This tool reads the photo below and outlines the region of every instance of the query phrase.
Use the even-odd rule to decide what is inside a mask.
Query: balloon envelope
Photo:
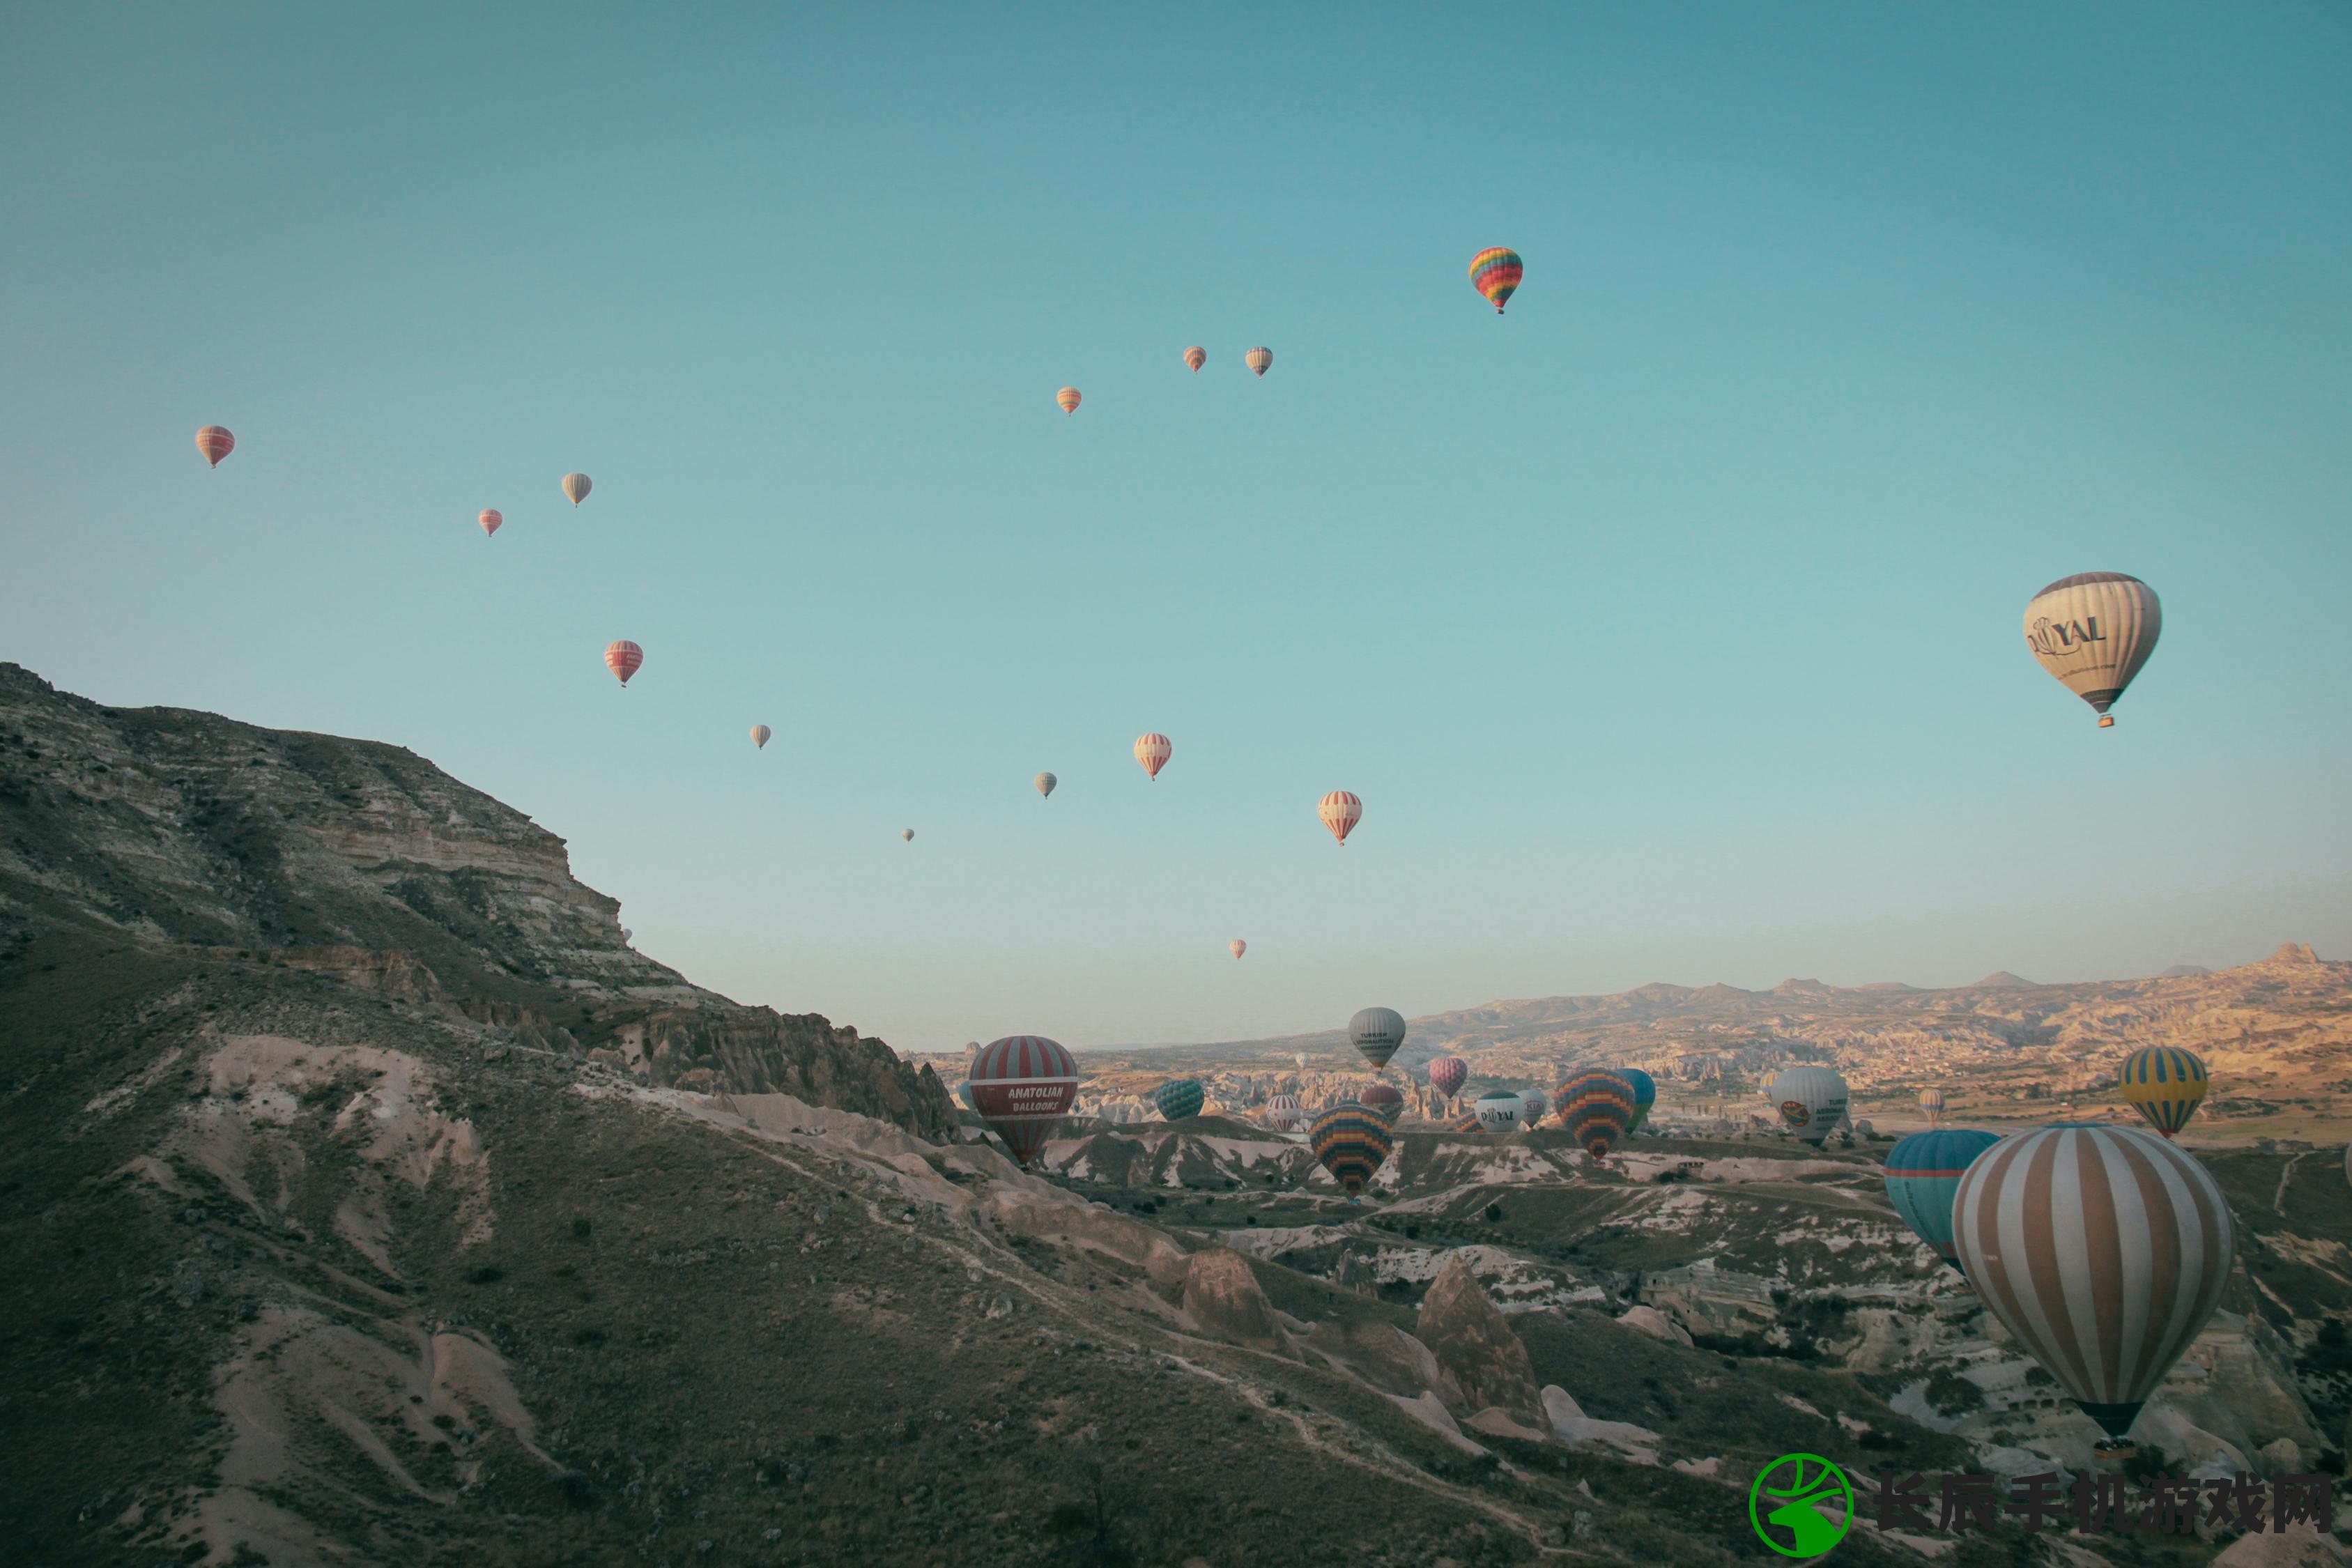
[[[1246,950],[1247,944],[1244,940],[1236,938],[1232,940],[1229,943],[1229,950],[1233,957],[1237,961],[1242,958]]]
[[[972,1060],[970,1076],[976,1099],[975,1109],[1003,1141],[1024,1168],[1036,1157],[1074,1102],[1079,1079],[1076,1059],[1059,1044],[1044,1037],[1014,1036],[991,1042]]]
[[[1197,345],[1186,348],[1183,354],[1183,361],[1192,372],[1197,373],[1204,363],[1206,356],[1204,349]]]
[[[1604,1159],[1628,1132],[1635,1111],[1633,1086],[1620,1073],[1601,1068],[1576,1075],[1556,1090],[1551,1104],[1564,1130],[1594,1159]]]
[[[1844,1079],[1832,1069],[1816,1066],[1797,1066],[1781,1070],[1770,1085],[1769,1097],[1779,1110],[1782,1123],[1807,1143],[1818,1149],[1846,1116],[1851,1095]]]
[[[1181,1079],[1163,1083],[1152,1091],[1153,1104],[1164,1120],[1172,1121],[1192,1117],[1199,1114],[1204,1102],[1204,1088],[1196,1079]]]
[[[1549,1112],[1550,1102],[1548,1095],[1539,1089],[1520,1090],[1522,1103],[1521,1124],[1526,1130],[1532,1131],[1538,1129]]]
[[[2209,1092],[2208,1069],[2196,1055],[2179,1047],[2150,1047],[2131,1053],[2123,1063],[2118,1075],[2123,1097],[2155,1129],[2169,1140],[2186,1125]]]
[[[1932,1126],[1939,1124],[1948,1100],[1943,1089],[1932,1087],[1920,1091],[1918,1102],[1921,1109],[1927,1116]]]
[[[1638,1131],[1648,1117],[1656,1097],[1655,1080],[1651,1074],[1640,1068],[1620,1068],[1615,1070],[1633,1088],[1635,1114],[1627,1130],[1629,1133]]]
[[[2157,595],[2144,582],[2121,573],[2095,572],[2063,578],[2046,586],[2030,601],[2023,616],[2027,646],[2044,669],[2095,709],[2104,728],[2112,723],[2106,713],[2152,654],[2161,630],[2161,610]]]
[[[642,648],[632,641],[622,639],[611,643],[604,651],[604,658],[608,668],[625,686],[645,661]]]
[[[762,750],[772,737],[772,732],[768,725],[761,723],[756,723],[751,728],[750,734],[756,747]]]
[[[1168,736],[1155,732],[1148,732],[1137,738],[1133,749],[1136,759],[1153,780],[1172,755],[1172,742]]]
[[[1317,1157],[1352,1201],[1362,1193],[1393,1148],[1393,1134],[1386,1121],[1360,1103],[1342,1102],[1317,1117],[1309,1128],[1309,1140]]]
[[[1429,1064],[1428,1078],[1431,1087],[1439,1094],[1450,1099],[1459,1092],[1467,1076],[1468,1065],[1461,1058],[1449,1056],[1434,1059]]]
[[[1343,847],[1347,837],[1362,817],[1362,805],[1359,797],[1347,791],[1337,791],[1325,795],[1318,805],[1318,818]]]
[[[1375,1069],[1383,1068],[1402,1044],[1406,1034],[1406,1023],[1393,1009],[1375,1006],[1362,1009],[1351,1018],[1349,1028],[1351,1044]]]
[[[1474,1104],[1473,1111],[1481,1131],[1496,1133],[1511,1132],[1522,1125],[1525,1108],[1523,1100],[1517,1092],[1496,1089],[1482,1094]]]
[[[1392,1125],[1399,1120],[1405,1101],[1400,1090],[1388,1084],[1376,1083],[1364,1089],[1357,1100]]]
[[[1953,1238],[1952,1206],[1963,1173],[1976,1157],[2000,1141],[1996,1134],[1971,1129],[1942,1129],[1907,1136],[1897,1142],[1885,1157],[1885,1179],[1890,1203],[1913,1231],[1948,1263],[1961,1268]]]
[[[1968,1165],[1955,1195],[1952,1222],[1958,1261],[1987,1307],[2010,1332],[2113,1438],[2122,1439],[2145,1402],[2211,1317],[2231,1269],[2235,1238],[2233,1218],[2221,1191],[2204,1167],[2184,1152],[2145,1131],[2105,1124],[2063,1123],[2010,1136]]]
[[[199,430],[195,437],[195,443],[201,454],[206,458],[209,466],[216,468],[219,462],[233,450],[236,443],[233,434],[225,427],[217,426],[206,426]]]
[[[1035,788],[1042,797],[1050,797],[1058,782],[1056,776],[1049,772],[1042,772],[1037,774],[1033,782]]]
[[[1286,1092],[1281,1092],[1270,1097],[1263,1115],[1266,1124],[1278,1131],[1287,1131],[1296,1130],[1302,1120],[1302,1109],[1296,1096]]]
[[[910,842],[914,836],[914,831],[911,827],[902,828],[902,840]]]
[[[1494,247],[1482,250],[1475,256],[1469,267],[1469,276],[1474,287],[1496,307],[1498,314],[1503,313],[1505,304],[1519,284],[1523,275],[1523,262],[1517,253],[1507,247]]]
[[[593,488],[593,481],[584,473],[573,472],[566,475],[562,481],[562,491],[575,507],[588,495]]]
[[[503,522],[502,513],[495,509],[486,509],[479,513],[478,522],[487,536],[494,536]]]
[[[1262,377],[1270,366],[1273,359],[1270,349],[1261,346],[1250,348],[1244,355],[1244,363],[1254,373]]]
[[[1056,393],[1056,401],[1066,414],[1073,414],[1083,399],[1077,388],[1071,386],[1065,386]]]

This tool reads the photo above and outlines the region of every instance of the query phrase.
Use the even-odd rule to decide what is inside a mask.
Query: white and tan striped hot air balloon
[[[1153,781],[1172,755],[1172,742],[1166,735],[1156,732],[1148,732],[1137,738],[1133,750],[1137,761]]]
[[[2063,578],[2046,586],[2028,603],[2022,627],[2029,648],[2045,670],[2095,709],[2102,729],[2113,725],[2108,710],[2153,653],[2162,626],[2158,597],[2144,582],[2122,573],[2093,572]]]
[[[1919,1092],[1918,1102],[1921,1109],[1928,1117],[1931,1126],[1940,1126],[1947,1101],[1946,1092],[1940,1087],[1930,1087]]]
[[[1050,772],[1040,772],[1032,783],[1042,797],[1048,799],[1059,782],[1055,775]]]
[[[1952,1201],[1953,1238],[1960,1264],[1990,1310],[2119,1447],[2143,1405],[2211,1317],[2231,1268],[2236,1229],[2228,1204],[2211,1175],[2190,1155],[2144,1130],[2103,1123],[2060,1123],[2001,1140],[1969,1163]]]
[[[1260,377],[1264,376],[1273,361],[1271,350],[1263,346],[1256,346],[1248,350],[1244,356],[1244,362],[1248,368]]]
[[[593,488],[593,482],[586,474],[575,471],[565,475],[562,481],[562,491],[575,508],[584,500]]]
[[[772,732],[769,726],[762,723],[756,723],[751,727],[750,735],[757,749],[763,749],[772,737]]]
[[[1359,797],[1348,791],[1334,791],[1326,795],[1318,804],[1318,818],[1343,848],[1348,836],[1362,818],[1362,803]]]

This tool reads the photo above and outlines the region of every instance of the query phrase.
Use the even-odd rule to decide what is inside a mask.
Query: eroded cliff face
[[[489,1048],[504,1044],[575,1058],[612,1050],[648,1084],[746,1092],[783,1091],[935,1135],[952,1121],[947,1095],[933,1075],[904,1066],[887,1047],[818,1018],[740,1006],[635,951],[622,938],[618,901],[574,879],[562,838],[401,747],[320,735],[271,731],[184,709],[111,709],[58,690],[19,667],[0,663],[0,963],[50,942],[63,954],[122,943],[154,952],[232,950],[248,963],[247,984],[266,991],[286,971],[330,975],[369,995],[446,1013]]]

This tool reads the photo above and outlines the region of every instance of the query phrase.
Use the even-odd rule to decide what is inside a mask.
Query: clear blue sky
[[[914,1049],[1029,1028],[1079,1045],[1235,1037],[1332,1026],[1375,1001],[1407,1012],[1648,982],[2089,977],[2251,959],[2287,938],[2351,948],[2352,13],[2337,4],[1889,6],[104,6],[46,3],[0,16],[0,655],[109,703],[173,703],[407,744],[558,831],[651,953],[740,998],[824,1013]],[[2025,652],[2020,612],[2043,582],[2091,568],[2139,574],[2164,596],[2164,641],[2107,732]],[[1468,287],[1466,261],[1490,243],[1521,250],[1528,279],[1501,320]],[[1360,793],[1366,820],[1342,852],[1313,814],[1327,789]],[[1176,741],[1156,785],[1129,756],[1147,728]],[[619,636],[648,653],[626,692],[599,661]],[[217,472],[192,447],[207,421],[240,441]],[[575,468],[597,483],[576,512],[556,487]]]

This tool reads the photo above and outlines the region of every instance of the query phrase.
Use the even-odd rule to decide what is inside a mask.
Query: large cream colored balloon
[[[2157,595],[2140,580],[2123,574],[2103,572],[2076,574],[2053,583],[2037,594],[2024,611],[2024,640],[2045,670],[2098,711],[2101,728],[2113,725],[2107,711],[2152,654],[2161,629],[2161,613]]]

